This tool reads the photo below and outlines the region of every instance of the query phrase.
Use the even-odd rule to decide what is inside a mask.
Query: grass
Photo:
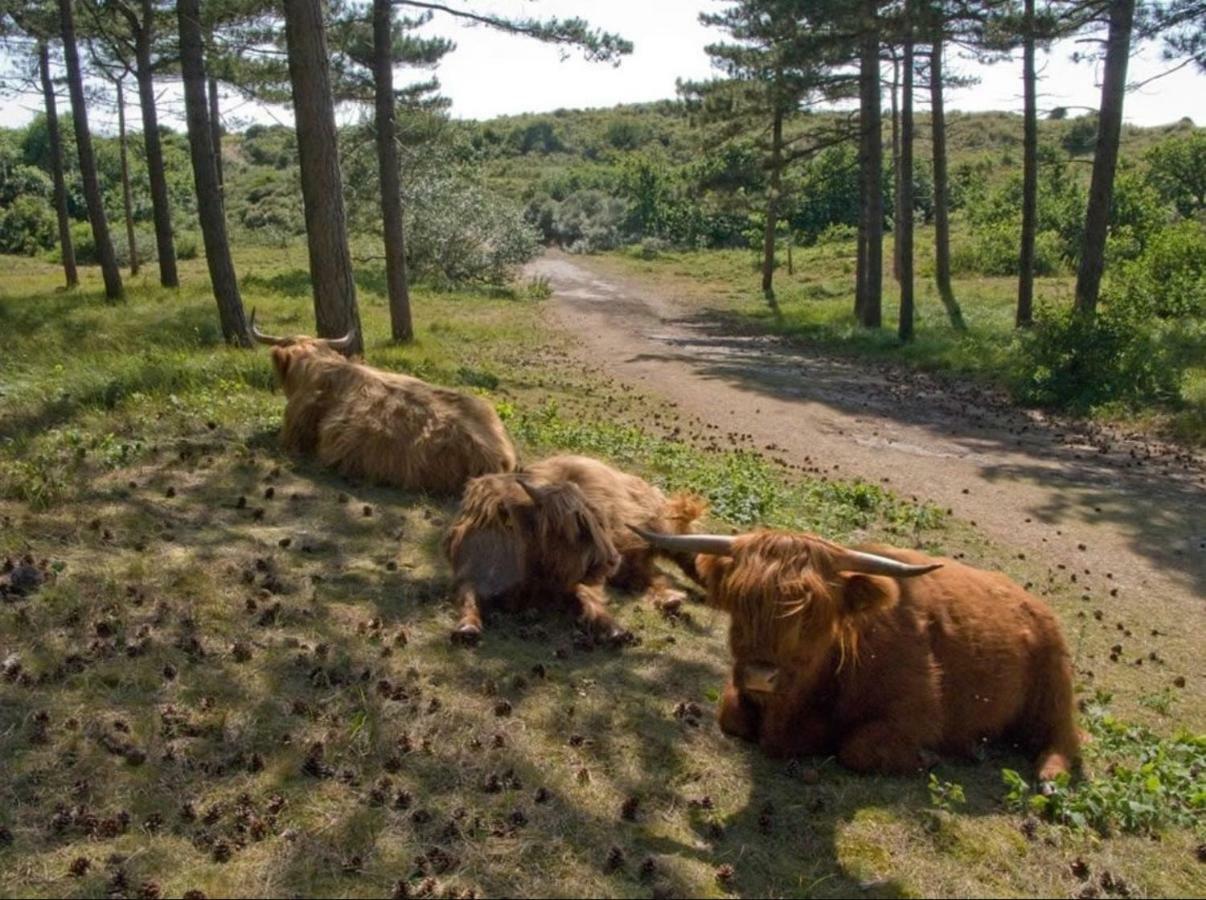
[[[748,250],[667,251],[647,260],[637,251],[623,251],[598,258],[598,264],[658,281],[666,288],[721,317],[733,328],[776,334],[831,352],[898,364],[978,382],[1006,394],[1017,391],[1029,374],[1022,359],[1019,335],[1014,326],[1017,284],[1013,277],[955,277],[953,286],[969,328],[962,333],[951,326],[934,287],[932,229],[917,233],[916,328],[914,341],[902,345],[895,335],[900,310],[897,287],[891,276],[891,237],[886,240],[882,330],[861,329],[852,315],[855,242],[837,241],[793,250],[794,273],[789,273],[782,247],[774,283],[778,309],[773,311],[758,291],[760,259]],[[1109,406],[1092,411],[1095,418],[1138,427],[1198,446],[1206,444],[1206,366],[1196,365],[1186,371],[1178,408],[1138,410]],[[1075,278],[1063,275],[1035,279],[1035,306],[1072,307]]]
[[[1168,823],[1158,841],[1124,832],[1107,838],[1006,808],[1001,769],[1029,772],[1028,761],[997,747],[982,764],[942,764],[931,787],[924,779],[856,778],[827,758],[782,765],[719,735],[711,710],[726,673],[725,621],[699,607],[667,620],[636,598],[615,596],[617,616],[641,641],[620,653],[577,646],[569,619],[518,617],[492,623],[478,651],[449,646],[453,609],[437,544],[453,502],[343,481],[277,449],[280,408],[264,354],[223,348],[201,263],[185,263],[179,294],[135,278],[125,304],[104,304],[95,271],[78,292],[59,291],[57,270],[28,260],[6,260],[0,314],[6,336],[0,379],[0,559],[30,557],[46,581],[28,596],[0,598],[0,894],[61,897],[131,894],[281,895],[804,896],[1062,895],[1082,890],[1078,858],[1105,893],[1183,896],[1200,893],[1202,820]],[[931,508],[868,484],[806,477],[578,364],[543,324],[540,303],[525,296],[415,292],[419,339],[407,348],[389,346],[379,278],[364,274],[360,294],[370,362],[486,395],[501,410],[526,459],[562,449],[600,454],[669,487],[690,486],[710,496],[719,528],[765,522],[847,538],[880,537],[961,555],[1036,583],[1058,610],[1075,648],[1081,689],[1113,691],[1113,712],[1151,746],[1205,720],[1198,683],[1172,688],[1174,674],[1197,671],[1192,652],[1141,668],[1105,663],[1116,630],[1087,616],[1077,586],[1036,570]],[[302,248],[240,253],[245,301],[273,331],[308,331],[312,318]],[[1135,748],[1128,737],[1091,760],[1098,779]],[[1110,617],[1138,615],[1123,597]]]

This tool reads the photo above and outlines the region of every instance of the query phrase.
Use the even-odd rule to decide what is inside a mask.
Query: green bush
[[[1206,227],[1194,221],[1182,221],[1159,231],[1149,240],[1143,253],[1133,260],[1124,263],[1109,278],[1103,291],[1104,300],[1113,306],[1130,308],[1139,316],[1154,316],[1164,319],[1191,318],[1206,319]]]
[[[55,214],[46,199],[24,193],[0,208],[0,252],[33,255],[54,245],[57,239],[57,223]]]
[[[627,204],[622,200],[598,190],[584,190],[573,193],[554,208],[551,232],[555,241],[574,252],[593,252],[615,248],[625,241],[624,227],[629,215]]]
[[[1014,378],[1015,392],[1022,402],[1038,406],[1064,408],[1081,414],[1107,404],[1121,404],[1134,408],[1148,404],[1178,402],[1185,364],[1161,328],[1134,308],[1121,305],[1105,305],[1093,319],[1068,310],[1041,309],[1034,327],[1022,337]]]
[[[972,240],[958,243],[952,248],[951,265],[955,274],[966,275],[1016,276],[1020,274],[1020,222],[1002,221],[978,227]],[[1063,254],[1063,241],[1057,232],[1048,230],[1037,233],[1035,243],[1035,274],[1041,276],[1058,274],[1067,267]]]

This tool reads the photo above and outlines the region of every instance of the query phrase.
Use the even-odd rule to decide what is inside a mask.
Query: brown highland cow
[[[655,571],[654,558],[663,554],[675,560],[689,575],[694,573],[691,553],[661,553],[629,529],[629,525],[684,534],[706,509],[703,499],[682,493],[669,498],[645,481],[587,457],[565,455],[548,458],[514,474],[484,475],[468,483],[456,518],[445,537],[444,550],[453,568],[461,615],[452,639],[473,644],[481,637],[483,606],[513,610],[527,607],[560,605],[579,610],[586,625],[608,640],[621,640],[625,635],[605,609],[604,584],[640,593],[656,582],[665,590]]]
[[[1078,757],[1070,661],[1061,630],[1050,608],[1000,573],[977,570],[953,560],[932,558],[915,551],[876,546],[871,552],[852,550],[812,535],[766,531],[739,536],[642,534],[650,543],[670,552],[697,552],[696,566],[710,606],[729,613],[733,669],[719,708],[719,724],[726,733],[756,742],[771,756],[836,753],[841,764],[860,772],[907,773],[923,768],[936,752],[969,756],[982,741],[1004,737],[1020,741],[1037,755],[1037,776],[1045,782],[1070,769]]]
[[[404,375],[382,371],[345,358],[340,351],[347,347],[351,338],[322,339],[299,336],[284,338],[262,334],[256,327],[252,311],[251,329],[256,341],[272,345],[271,355],[276,376],[287,398],[281,442],[291,452],[316,455],[320,463],[347,475],[412,490],[445,493],[458,492],[470,478],[487,473],[512,471],[516,465],[516,453],[497,413],[486,401]]]

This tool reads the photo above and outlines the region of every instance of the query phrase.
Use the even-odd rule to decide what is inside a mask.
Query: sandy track
[[[664,290],[630,277],[604,273],[593,261],[552,251],[530,265],[530,273],[550,279],[554,322],[574,336],[581,356],[614,377],[678,404],[679,409],[729,431],[751,435],[755,446],[775,448],[773,455],[839,476],[887,482],[900,493],[926,499],[975,524],[993,540],[1066,573],[1079,572],[1108,603],[1110,589],[1156,602],[1160,624],[1200,633],[1206,615],[1206,468],[1201,457],[1138,439],[1077,427],[1015,408],[981,390],[958,387],[908,370],[825,356],[774,337],[732,334],[715,315],[677,301]]]

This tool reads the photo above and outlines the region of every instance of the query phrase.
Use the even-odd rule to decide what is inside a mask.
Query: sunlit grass
[[[479,651],[453,649],[447,638],[454,616],[438,544],[455,501],[347,482],[278,450],[280,407],[264,352],[224,348],[200,263],[186,263],[180,293],[134,279],[124,304],[105,304],[94,271],[79,292],[57,291],[58,271],[35,262],[6,260],[0,305],[5,334],[0,383],[0,559],[30,556],[48,581],[27,597],[0,600],[0,895],[69,896],[203,892],[209,896],[383,896],[401,880],[411,895],[726,896],[1064,895],[1083,886],[1068,864],[1078,856],[1140,894],[1193,895],[1200,880],[1199,828],[1171,827],[1159,842],[1132,836],[1099,839],[1042,822],[1024,835],[1021,816],[1003,809],[1002,767],[1027,771],[1027,760],[1002,748],[981,764],[943,764],[940,781],[962,786],[967,802],[935,819],[925,780],[854,777],[826,758],[786,767],[720,735],[711,712],[728,663],[724,618],[696,606],[669,620],[635,598],[614,596],[616,615],[641,641],[622,652],[588,649],[566,615],[492,620]],[[593,452],[665,485],[707,493],[718,529],[769,523],[845,538],[880,537],[968,558],[1038,584],[1062,616],[1084,681],[1113,689],[1119,713],[1162,732],[1201,716],[1201,696],[1166,684],[1195,661],[1170,658],[1165,669],[1105,665],[1114,625],[1088,619],[1075,590],[943,516],[871,484],[799,476],[750,449],[713,447],[664,403],[608,383],[572,358],[542,324],[540,304],[517,294],[414,292],[418,341],[391,347],[379,278],[360,276],[368,361],[484,395],[501,410],[527,461],[557,451]],[[303,248],[238,251],[245,302],[272,331],[311,331],[312,309]]]

